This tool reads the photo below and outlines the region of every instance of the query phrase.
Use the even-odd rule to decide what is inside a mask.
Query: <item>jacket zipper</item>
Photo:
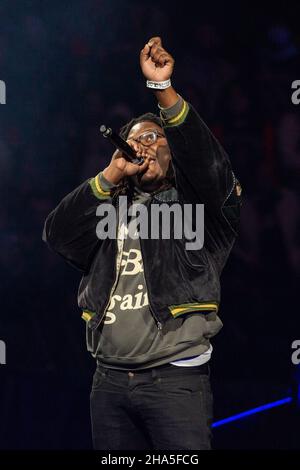
[[[120,250],[119,247],[119,214],[118,201],[118,197],[116,198],[117,204],[116,202],[117,216],[118,225],[117,228],[117,241],[116,239],[117,247],[116,266],[116,270],[115,279],[110,291],[110,293],[108,297],[108,300],[105,307],[104,312],[99,321],[95,327],[95,329],[98,328],[106,314],[106,313],[111,301],[112,295],[115,289],[118,280],[121,264],[122,255],[123,251],[124,237],[122,240],[122,245]]]
[[[231,172],[233,179],[233,185],[229,193],[225,199],[222,205],[222,207],[224,206],[227,200],[228,200],[232,193],[235,187],[236,183],[236,179],[234,174],[232,170]]]

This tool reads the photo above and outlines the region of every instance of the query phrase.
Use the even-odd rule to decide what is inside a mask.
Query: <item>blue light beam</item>
[[[266,410],[269,409],[289,403],[292,401],[292,397],[288,397],[283,399],[251,409],[241,413],[232,416],[215,422],[212,424],[212,428],[214,428],[228,423],[234,421],[245,418],[246,417]]]

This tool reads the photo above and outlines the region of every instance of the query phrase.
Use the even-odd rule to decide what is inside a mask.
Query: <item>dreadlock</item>
[[[126,141],[132,127],[141,122],[147,121],[152,122],[161,127],[162,127],[162,122],[159,116],[153,113],[148,112],[130,120],[127,124],[120,128],[119,135]],[[133,182],[131,178],[127,177],[123,179],[122,185],[117,188],[115,195],[127,194],[131,201],[134,191],[134,186]],[[171,161],[165,178],[161,187],[157,190],[151,194],[155,194],[169,188],[173,186],[175,182],[175,179],[173,167]]]
[[[122,138],[126,140],[127,139],[131,129],[133,126],[141,122],[149,121],[154,123],[161,127],[162,127],[162,122],[158,115],[153,114],[155,113],[148,112],[133,119],[122,127],[121,126],[120,133],[119,133]]]

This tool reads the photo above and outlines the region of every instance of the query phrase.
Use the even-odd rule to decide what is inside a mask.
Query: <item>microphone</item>
[[[124,158],[128,161],[135,164],[141,165],[144,161],[145,160],[141,157],[137,157],[136,153],[135,152],[123,138],[122,138],[110,128],[104,125],[100,125],[100,131],[103,137],[107,138],[124,154]]]

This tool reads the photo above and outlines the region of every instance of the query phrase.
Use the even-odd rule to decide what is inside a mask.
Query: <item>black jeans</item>
[[[193,450],[211,449],[211,428],[213,413],[213,400],[210,383],[210,372],[208,363],[199,366],[191,367],[180,367],[169,364],[148,370],[131,372],[108,369],[98,365],[94,375],[90,401],[93,442],[94,448],[98,450]]]

